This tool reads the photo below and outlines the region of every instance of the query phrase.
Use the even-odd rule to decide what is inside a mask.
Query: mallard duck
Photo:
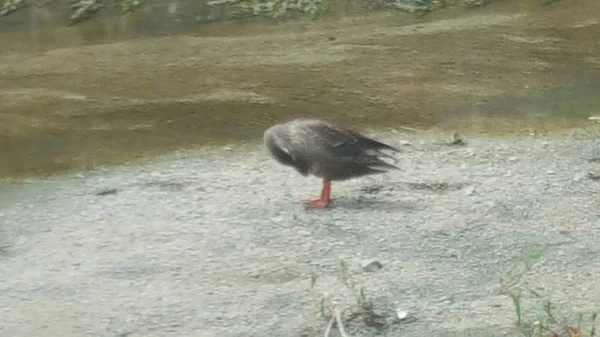
[[[264,144],[272,157],[281,164],[295,168],[301,174],[305,176],[312,175],[323,179],[321,194],[318,199],[304,201],[306,208],[327,208],[331,202],[331,182],[335,180],[345,180],[362,176],[387,172],[390,169],[397,169],[399,168],[380,159],[380,157],[392,157],[379,151],[385,149],[399,152],[398,149],[365,136],[359,133],[327,121],[309,118],[301,118],[274,125],[265,130],[263,137]]]

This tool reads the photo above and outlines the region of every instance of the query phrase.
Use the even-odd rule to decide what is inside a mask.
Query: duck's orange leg
[[[331,181],[324,178],[322,186],[321,194],[319,199],[309,200],[305,200],[304,204],[306,208],[312,208],[323,209],[328,207],[331,202]]]

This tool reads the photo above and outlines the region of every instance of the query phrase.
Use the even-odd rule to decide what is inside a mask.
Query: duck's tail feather
[[[373,139],[365,136],[358,133],[352,132],[353,136],[357,139],[361,147],[365,149],[382,150],[387,149],[385,150],[390,150],[396,152],[402,152],[397,148],[392,146]]]
[[[398,159],[395,157],[386,153],[380,151],[376,151],[377,155],[382,157],[389,158],[395,163],[398,163]]]
[[[377,157],[372,157],[370,158],[370,162],[368,165],[375,168],[401,170],[400,168],[385,161],[384,161]],[[395,163],[397,162],[397,161],[394,157],[390,157],[393,158]]]

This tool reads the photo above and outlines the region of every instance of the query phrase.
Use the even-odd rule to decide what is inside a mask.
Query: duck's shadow
[[[416,201],[398,200],[381,199],[373,197],[367,197],[363,196],[355,197],[348,197],[340,196],[342,197],[337,197],[332,200],[331,209],[343,209],[360,210],[362,209],[396,211],[411,211],[419,209],[420,205]]]

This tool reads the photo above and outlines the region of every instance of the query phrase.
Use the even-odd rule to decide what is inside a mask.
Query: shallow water
[[[12,50],[1,53],[0,98],[5,102],[0,119],[0,177],[19,177],[93,168],[107,164],[121,164],[183,149],[235,142],[258,142],[264,129],[277,121],[305,115],[330,119],[361,130],[366,128],[435,130],[448,133],[454,130],[467,134],[544,134],[590,123],[585,118],[596,113],[600,98],[595,90],[600,82],[600,45],[593,35],[598,23],[589,21],[598,5],[591,1],[586,12],[564,3],[529,11],[509,2],[476,11],[450,10],[419,18],[399,13],[379,13],[310,22],[303,21],[274,24],[211,24],[176,36],[124,39],[128,34],[107,40],[101,19],[69,28],[45,29],[42,34],[55,37],[42,44],[37,33],[13,33],[0,36]]]

